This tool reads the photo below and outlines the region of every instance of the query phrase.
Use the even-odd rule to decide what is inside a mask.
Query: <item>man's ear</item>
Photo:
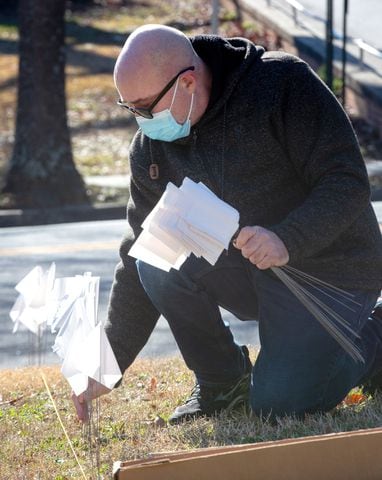
[[[193,94],[195,92],[196,86],[196,79],[194,73],[190,71],[190,72],[185,73],[184,77],[183,75],[180,81],[183,88],[186,89],[189,94]]]

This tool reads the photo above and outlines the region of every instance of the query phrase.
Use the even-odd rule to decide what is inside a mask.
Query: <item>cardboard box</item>
[[[148,459],[114,463],[114,480],[266,480],[382,480],[382,428],[371,429],[277,441],[203,449],[185,452],[172,452],[161,454],[155,454]]]

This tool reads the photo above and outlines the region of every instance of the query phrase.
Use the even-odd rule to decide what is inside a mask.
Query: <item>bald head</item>
[[[178,123],[183,123],[187,118],[191,109],[191,121],[192,125],[198,121],[204,113],[208,105],[212,78],[210,71],[206,65],[194,50],[190,40],[181,32],[173,28],[160,25],[145,25],[137,29],[129,36],[118,57],[114,71],[114,80],[121,99],[137,107],[146,107],[150,106],[170,80],[183,70],[193,65],[194,69],[187,70],[179,76],[178,80],[164,96],[160,98],[153,109],[152,114],[171,107],[171,111]],[[175,97],[176,90],[176,102],[171,102]]]
[[[128,38],[117,60],[114,71],[115,84],[120,93],[129,93],[133,91],[135,95],[139,94],[139,88],[143,83],[148,82],[153,85],[162,85],[183,68],[197,64],[199,59],[193,48],[189,39],[181,32],[173,28],[160,25],[145,25],[135,30]]]

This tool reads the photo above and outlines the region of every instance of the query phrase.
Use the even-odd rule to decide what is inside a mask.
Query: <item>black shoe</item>
[[[170,424],[176,424],[186,420],[194,419],[201,416],[211,416],[223,410],[231,411],[240,407],[249,405],[250,386],[252,365],[250,363],[248,350],[246,346],[242,346],[245,362],[245,373],[236,381],[232,383],[212,387],[196,384],[191,393],[190,397],[186,400],[184,404],[176,408],[174,412],[168,420]]]
[[[376,366],[370,377],[363,383],[362,388],[364,393],[368,394],[373,395],[377,392],[382,392],[382,358],[377,356],[376,362]],[[374,321],[379,322],[381,333],[382,338],[382,302],[380,299],[375,307],[370,316]]]

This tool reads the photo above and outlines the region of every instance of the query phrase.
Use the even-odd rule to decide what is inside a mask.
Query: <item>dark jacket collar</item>
[[[224,38],[212,35],[199,35],[190,38],[195,51],[210,69],[212,74],[212,85],[210,99],[206,112],[192,130],[197,129],[213,119],[224,107],[232,92],[249,66],[263,55],[265,50],[262,46],[257,46],[247,39],[241,38]],[[175,142],[185,144],[189,142],[192,136],[188,136]]]

